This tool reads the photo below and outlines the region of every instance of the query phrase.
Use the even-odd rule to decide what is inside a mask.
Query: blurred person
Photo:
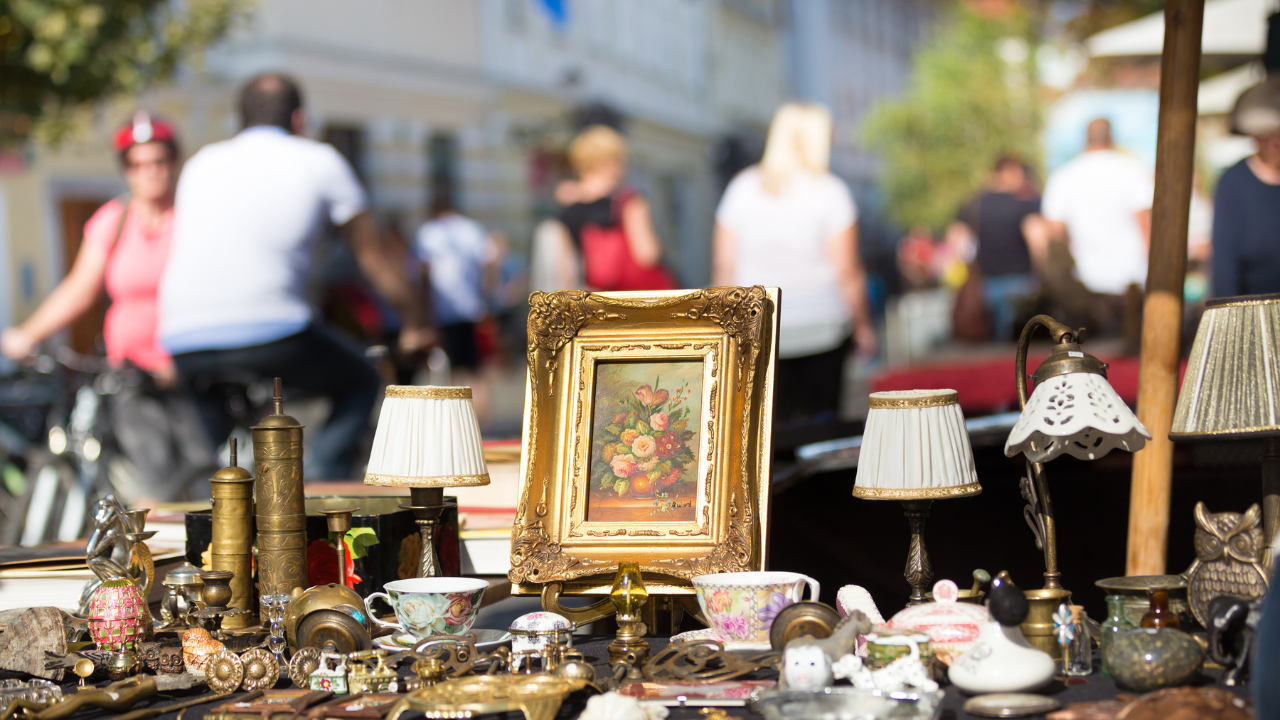
[[[1257,152],[1224,171],[1217,184],[1212,235],[1212,294],[1217,297],[1280,292],[1280,75],[1273,71],[1266,81],[1242,93],[1233,111],[1233,131],[1254,137]]]
[[[70,325],[92,308],[104,289],[111,302],[104,319],[103,334],[109,364],[126,370],[137,382],[126,383],[111,404],[113,425],[122,448],[139,472],[139,487],[118,487],[136,506],[177,499],[188,476],[213,464],[213,455],[205,452],[194,410],[175,390],[176,374],[171,357],[157,341],[157,289],[170,252],[174,215],[174,187],[178,154],[177,137],[171,125],[140,111],[113,136],[113,147],[119,157],[128,191],[100,207],[86,223],[80,248],[70,272],[26,321],[0,333],[0,351],[17,361],[29,357],[40,343]]]
[[[1042,198],[1042,213],[1050,240],[1064,242],[1074,265],[1074,275],[1088,292],[1098,297],[1076,297],[1063,301],[1073,306],[1092,307],[1093,323],[1103,331],[1119,329],[1132,346],[1136,347],[1140,336],[1141,287],[1145,284],[1149,249],[1150,215],[1154,189],[1152,172],[1138,160],[1115,150],[1109,120],[1097,117],[1087,125],[1085,151],[1050,175]],[[1057,288],[1075,287],[1070,281],[1050,281]],[[1051,266],[1050,273],[1060,272]]]
[[[305,280],[326,221],[336,224],[361,270],[401,316],[400,346],[409,351],[430,343],[433,338],[423,316],[424,302],[393,256],[383,253],[376,225],[366,209],[366,197],[351,167],[334,147],[302,137],[306,123],[299,87],[284,75],[269,73],[251,79],[238,98],[243,130],[231,139],[206,146],[189,160],[177,188],[173,251],[160,290],[162,344],[172,352],[181,381],[195,396],[211,442],[219,444],[234,426],[221,392],[225,384],[281,376],[286,388],[329,398],[332,412],[309,452],[308,478],[325,479],[349,478],[379,387],[378,374],[359,350],[315,323],[312,309],[303,295]]]
[[[975,245],[974,261],[982,286],[982,298],[990,312],[995,339],[1004,340],[1011,337],[1020,307],[1038,293],[1040,283],[1033,270],[1032,256],[1025,230],[1029,219],[1040,211],[1040,198],[1028,181],[1026,170],[1022,163],[1007,155],[997,159],[985,189],[962,208],[957,221]]]
[[[936,286],[939,276],[938,259],[939,244],[935,240],[928,226],[915,226],[899,241],[896,251],[896,265],[907,289],[914,290],[930,288]]]
[[[859,257],[855,205],[848,187],[828,170],[833,123],[829,110],[817,104],[788,103],[779,108],[772,121],[761,162],[742,171],[730,182],[717,209],[713,251],[713,285],[779,286],[782,296],[775,400],[779,422],[835,417],[842,392],[844,361],[851,337],[860,355],[875,356],[876,338],[869,309],[866,275]]]
[[[481,358],[477,343],[478,324],[488,316],[487,293],[496,286],[498,247],[488,231],[478,222],[458,212],[448,192],[436,192],[431,200],[428,220],[418,231],[413,248],[416,257],[426,265],[429,276],[433,319],[452,369],[466,376],[473,376],[480,368]]]
[[[578,179],[559,183],[555,192],[557,202],[563,207],[558,218],[567,230],[574,249],[581,257],[585,285],[594,290],[652,290],[673,289],[677,286],[672,275],[661,263],[662,244],[654,231],[649,202],[635,190],[625,184],[628,154],[626,141],[615,129],[602,125],[592,125],[580,132],[571,143],[568,151],[569,162]]]
[[[545,218],[536,225],[532,234],[529,276],[529,292],[553,292],[561,290],[576,290],[585,288],[580,259],[567,228],[557,218]]]

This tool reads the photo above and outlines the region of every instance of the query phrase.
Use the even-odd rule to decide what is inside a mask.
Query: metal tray
[[[748,701],[749,708],[764,715],[767,720],[937,720],[940,716],[944,691],[935,692],[866,690],[850,687],[831,687],[821,691],[772,691],[762,693]]]

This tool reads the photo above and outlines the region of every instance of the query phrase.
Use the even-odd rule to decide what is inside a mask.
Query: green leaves
[[[0,75],[5,81],[0,97],[0,147],[22,142],[34,133],[54,144],[70,136],[79,120],[100,101],[149,89],[172,78],[176,69],[227,33],[236,22],[247,16],[251,0],[188,0],[180,3],[167,0],[10,0],[0,6]]]
[[[373,545],[378,544],[379,541],[374,530],[368,527],[352,527],[345,535],[346,542],[351,552],[352,559],[360,559],[364,557],[368,554],[368,548]]]

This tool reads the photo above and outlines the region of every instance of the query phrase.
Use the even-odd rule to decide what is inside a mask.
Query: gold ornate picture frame
[[[559,583],[570,593],[606,592],[618,561],[638,561],[652,592],[689,593],[688,579],[699,574],[763,569],[767,542],[772,407],[779,290],[756,286],[638,293],[596,293],[577,291],[533,294],[530,298],[528,360],[519,499],[512,538],[510,579],[517,594],[537,594],[547,583]]]

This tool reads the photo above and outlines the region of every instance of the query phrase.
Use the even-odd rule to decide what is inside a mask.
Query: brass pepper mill
[[[259,425],[253,427],[255,492],[257,509],[257,538],[260,593],[265,594],[288,594],[306,587],[305,547],[306,543],[303,474],[303,426],[283,412],[282,383],[279,377],[274,382],[273,414],[263,419]]]
[[[212,511],[211,569],[229,571],[234,574],[231,583],[232,596],[228,606],[247,611],[247,614],[226,618],[223,623],[224,628],[237,629],[256,624],[252,577],[253,505],[253,476],[237,464],[237,438],[230,439],[230,465],[216,472],[211,479]]]
[[[649,656],[649,645],[643,638],[647,631],[647,627],[640,617],[640,609],[649,599],[637,562],[622,562],[619,566],[609,597],[617,610],[617,637],[608,645],[609,663],[616,673],[620,664],[626,665],[626,677],[630,679],[643,679],[640,669]]]
[[[342,586],[348,586],[348,579],[346,567],[347,557],[345,538],[346,533],[352,528],[352,515],[360,508],[337,508],[333,509],[323,509],[319,511],[326,516],[327,528],[336,547],[338,564],[338,584]]]

